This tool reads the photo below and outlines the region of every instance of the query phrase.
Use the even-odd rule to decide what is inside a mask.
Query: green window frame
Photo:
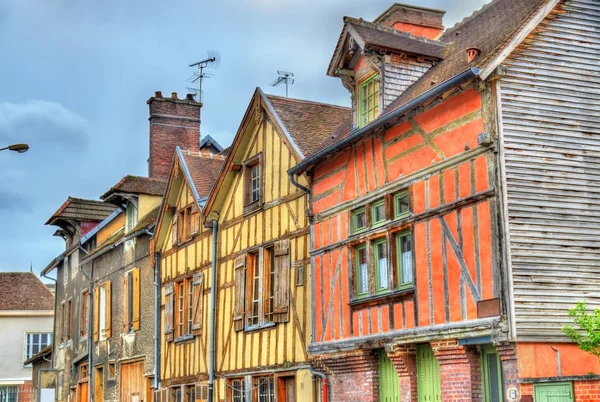
[[[355,252],[356,266],[355,270],[356,286],[356,297],[359,298],[368,297],[369,295],[368,277],[369,269],[367,248],[367,244],[361,244],[355,248]]]
[[[371,209],[371,215],[372,227],[380,226],[385,223],[386,219],[385,206],[385,200],[381,200],[372,204]]]
[[[486,345],[482,346],[481,353],[483,381],[483,386],[484,402],[500,402],[504,401],[503,392],[502,365],[498,354],[493,345]]]
[[[364,207],[352,211],[352,233],[358,233],[362,231],[366,230],[367,226],[366,217],[366,211]]]
[[[376,286],[375,293],[380,294],[389,292],[391,287],[390,284],[391,280],[388,267],[389,261],[389,254],[387,241],[385,238],[374,241],[373,243],[375,262],[375,279]]]
[[[410,208],[410,200],[408,191],[404,190],[399,192],[394,195],[394,219],[402,219],[410,216],[412,212]],[[403,203],[404,199],[407,203]],[[406,206],[406,209],[403,207]]]
[[[373,74],[373,75],[361,83],[359,85],[358,98],[359,114],[358,123],[359,127],[363,127],[375,119],[379,114],[379,102],[380,104],[379,95],[379,87],[378,74]]]
[[[409,288],[413,286],[413,245],[412,232],[409,230],[398,233],[396,236],[396,255],[398,274],[398,288],[401,289]]]

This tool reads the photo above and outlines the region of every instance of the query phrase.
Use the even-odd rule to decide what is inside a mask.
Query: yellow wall
[[[118,216],[101,229],[100,229],[96,235],[96,244],[99,245],[125,225],[125,215],[122,211]]]
[[[140,194],[138,200],[138,220],[140,220],[150,212],[160,205],[162,200],[162,196],[155,196]]]

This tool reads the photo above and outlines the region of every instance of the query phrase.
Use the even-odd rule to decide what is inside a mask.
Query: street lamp
[[[8,149],[8,150],[13,151],[20,153],[24,153],[28,151],[29,149],[29,145],[27,144],[15,144],[2,148],[0,148],[0,151]]]

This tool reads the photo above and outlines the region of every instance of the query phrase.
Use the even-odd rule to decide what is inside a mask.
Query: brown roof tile
[[[225,156],[221,155],[210,154],[187,151],[181,151],[186,165],[197,192],[200,197],[207,197],[214,183],[218,177],[225,160]]]
[[[92,200],[69,197],[63,204],[50,218],[46,223],[46,225],[54,225],[61,220],[74,220],[80,222],[88,221],[86,222],[102,221],[112,213],[117,207],[102,201]]]
[[[166,187],[166,180],[161,179],[127,175],[120,180],[119,182],[100,197],[103,200],[107,198],[112,194],[117,192],[135,194],[141,194],[161,196],[163,195]]]
[[[0,310],[53,310],[54,302],[54,297],[50,290],[47,288],[35,274],[28,272],[2,272],[0,275]]]
[[[392,28],[385,28],[374,23],[349,17],[344,17],[345,23],[351,26],[365,43],[365,45],[373,49],[385,49],[400,52],[404,52],[416,55],[426,56],[437,59],[443,59],[445,51],[445,44],[441,42],[414,36],[408,33],[400,32]]]
[[[332,128],[337,127],[346,122],[351,120],[351,109],[346,107],[339,106],[303,100],[293,99],[271,95],[266,96],[294,142],[304,156],[309,155],[316,151],[326,138],[331,135]]]

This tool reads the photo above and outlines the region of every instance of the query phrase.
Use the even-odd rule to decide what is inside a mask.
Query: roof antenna
[[[285,83],[286,91],[286,97],[288,97],[288,85],[290,85],[294,84],[294,74],[291,72],[281,71],[277,71],[279,77],[272,82],[271,86],[275,87],[282,83]]]
[[[213,74],[207,73],[204,72],[204,69],[208,67],[215,69],[218,69],[220,62],[220,54],[216,51],[208,50],[207,53],[208,57],[205,59],[189,65],[189,67],[197,67],[199,71],[194,71],[192,75],[186,81],[193,84],[198,82],[198,88],[186,88],[191,92],[193,92],[193,96],[196,101],[202,102],[203,98],[202,84],[204,79],[209,78],[213,76]],[[201,120],[201,107],[200,109],[199,116],[199,120]]]

